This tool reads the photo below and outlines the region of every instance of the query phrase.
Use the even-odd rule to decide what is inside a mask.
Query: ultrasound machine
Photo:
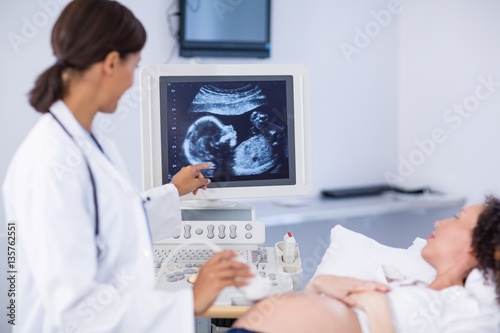
[[[253,207],[239,203],[238,199],[307,195],[311,189],[311,155],[309,97],[309,78],[307,69],[300,65],[149,65],[141,70],[141,95],[143,183],[145,190],[167,183],[185,165],[211,162],[212,168],[203,171],[204,176],[211,179],[208,190],[181,197],[182,225],[180,235],[155,243],[156,265],[159,282],[158,287],[167,291],[192,287],[198,269],[213,253],[212,243],[222,249],[234,250],[272,285],[272,294],[300,289],[301,261],[298,245],[293,242],[294,237],[300,244],[300,235],[284,234],[284,240],[273,247],[265,247],[265,224],[257,219]],[[226,288],[217,299],[215,306],[249,305],[248,299],[236,288]]]

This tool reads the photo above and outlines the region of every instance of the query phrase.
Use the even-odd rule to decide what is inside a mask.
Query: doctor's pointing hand
[[[3,187],[6,216],[7,221],[16,221],[19,235],[18,258],[19,273],[17,301],[19,309],[14,332],[176,332],[194,332],[194,314],[204,313],[225,286],[241,286],[245,277],[252,276],[247,265],[233,260],[235,253],[225,252],[216,254],[202,267],[194,287],[171,293],[155,289],[152,242],[178,234],[181,222],[179,196],[206,188],[210,181],[204,178],[200,170],[211,165],[200,164],[186,167],[173,177],[173,182],[140,194],[128,179],[125,165],[113,143],[102,136],[93,134],[92,125],[96,113],[114,113],[121,95],[133,84],[134,72],[138,65],[146,38],[144,27],[128,9],[116,1],[104,0],[73,0],[65,7],[52,29],[51,44],[56,61],[39,76],[29,95],[29,102],[41,116],[12,159]]]
[[[206,191],[207,186],[210,182],[210,179],[206,179],[201,172],[201,169],[207,169],[211,167],[211,164],[195,164],[197,165],[183,167],[178,173],[173,176],[171,183],[177,187],[180,196],[186,195],[191,192],[196,195],[199,187]]]

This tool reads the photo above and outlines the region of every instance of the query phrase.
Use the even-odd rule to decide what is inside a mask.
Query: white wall
[[[396,145],[397,41],[397,24],[395,18],[374,37],[370,44],[352,56],[349,64],[338,46],[343,42],[354,45],[355,27],[364,29],[366,24],[374,21],[370,11],[385,8],[388,3],[379,0],[360,3],[326,0],[311,2],[306,6],[303,1],[274,0],[272,11],[272,57],[267,60],[241,59],[204,59],[200,62],[263,63],[302,63],[308,66],[311,73],[314,173],[314,193],[318,193],[321,188],[379,182],[383,180],[383,171],[393,167]],[[2,108],[0,127],[2,150],[0,161],[0,179],[3,179],[9,162],[18,146],[38,117],[29,107],[26,96],[38,74],[55,61],[49,45],[50,31],[64,0],[33,0],[20,2],[12,0],[5,0],[0,3],[0,46],[2,50],[0,63]],[[111,117],[112,125],[100,128],[116,141],[128,165],[133,181],[140,187],[140,157],[139,106],[136,86],[123,98],[117,114]],[[146,3],[138,0],[126,0],[122,2],[131,9],[145,25],[148,32],[148,41],[142,55],[142,64],[164,63],[174,43],[168,32],[165,12],[171,1],[151,0]],[[13,48],[7,36],[10,32],[22,36],[25,19],[42,27],[35,27],[38,31],[27,38],[27,43]],[[188,60],[175,56],[171,63],[187,63]],[[43,14],[48,7],[50,15]],[[47,22],[37,20],[48,17]],[[3,216],[3,204],[0,212]]]
[[[500,130],[500,21],[498,17],[500,2],[492,0],[476,1],[472,0],[446,1],[419,0],[404,3],[410,10],[402,12],[399,33],[399,75],[398,168],[390,172],[402,176],[400,180],[409,186],[431,184],[442,190],[466,195],[470,202],[481,201],[485,193],[496,192],[500,189]],[[484,79],[490,78],[496,83],[491,87],[480,82]],[[441,134],[434,140],[431,133],[436,129],[441,129]],[[464,114],[457,113],[455,105],[463,105]]]
[[[338,46],[343,42],[353,44],[355,26],[363,28],[366,23],[374,20],[370,14],[371,10],[377,10],[387,7],[386,1],[374,1],[354,4],[347,1],[317,1],[304,5],[303,1],[274,0],[272,10],[272,57],[266,60],[246,59],[197,59],[203,63],[302,63],[309,67],[311,74],[311,107],[313,126],[314,185],[313,194],[317,194],[323,188],[380,182],[384,180],[382,171],[393,167],[396,149],[397,67],[397,24],[395,19],[385,28],[358,54],[353,55],[349,64]],[[144,23],[149,34],[148,42],[143,53],[143,63],[163,63],[170,52],[173,41],[167,35],[164,10],[168,4],[157,1],[159,10],[136,1],[125,1]],[[115,138],[124,149],[133,141],[134,149],[125,156],[133,170],[134,179],[139,180],[140,172],[137,159],[139,155],[138,138],[138,112],[132,112],[125,136]],[[188,60],[175,56],[170,63],[187,63]],[[127,133],[135,135],[127,139]]]

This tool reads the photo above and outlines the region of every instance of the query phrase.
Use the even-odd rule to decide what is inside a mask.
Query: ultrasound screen
[[[160,77],[161,136],[162,144],[162,171],[163,183],[167,183],[183,166],[201,163],[212,163],[212,168],[203,171],[204,176],[212,180],[211,186],[229,187],[250,186],[295,185],[295,174],[293,84],[292,76],[282,76],[246,76]]]

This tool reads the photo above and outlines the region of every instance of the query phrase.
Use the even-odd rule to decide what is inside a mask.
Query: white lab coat
[[[148,219],[156,239],[164,238],[180,232],[180,207],[178,193],[174,185],[165,185],[141,195],[137,193],[124,175],[123,163],[112,143],[102,138],[98,139],[106,155],[103,155],[63,102],[59,100],[50,109],[78,142],[80,149],[50,114],[43,115],[17,152],[9,168],[3,189],[6,208],[7,221],[17,223],[17,263],[18,275],[16,301],[17,310],[15,332],[163,332],[194,332],[194,327],[192,290],[187,289],[174,293],[154,290],[154,270],[152,246],[148,229]],[[98,259],[95,233],[95,210],[89,173],[85,162],[81,156],[82,148],[85,152],[95,180],[100,220],[99,228],[104,250],[102,259]],[[142,205],[146,201],[147,219]]]

